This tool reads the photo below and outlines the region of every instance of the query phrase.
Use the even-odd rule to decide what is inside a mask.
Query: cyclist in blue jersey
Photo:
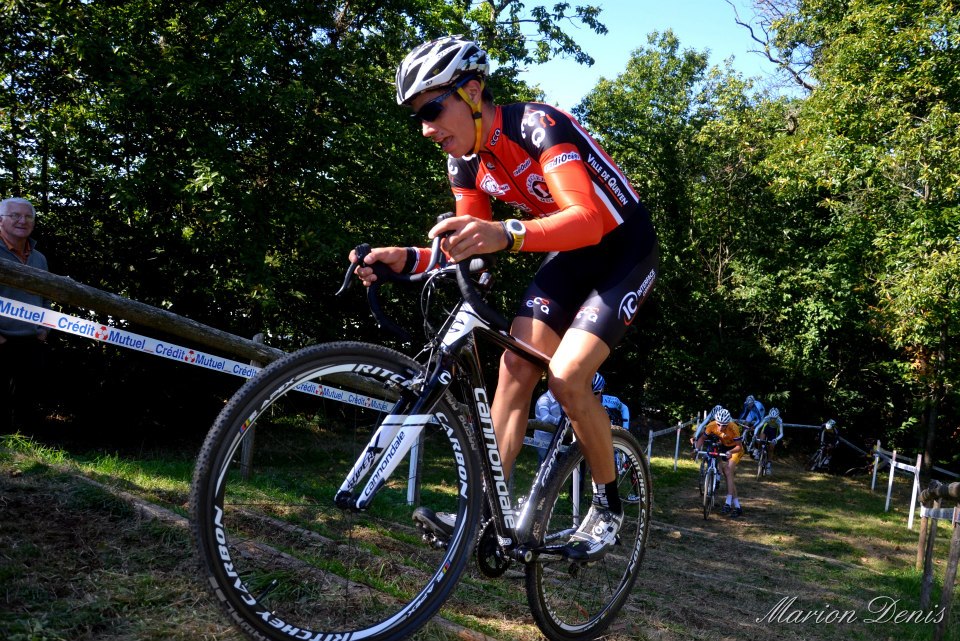
[[[748,395],[745,400],[742,411],[736,422],[741,424],[748,423],[752,426],[756,427],[765,415],[765,409],[763,404],[752,395]]]
[[[714,420],[720,411],[724,409],[723,406],[718,404],[713,407],[707,414],[702,421],[700,421],[695,429],[693,437],[691,439],[691,444],[699,439],[705,427],[710,421]]]
[[[628,405],[615,396],[602,393],[605,388],[605,379],[601,374],[597,373],[594,378],[592,386],[595,395],[599,396],[601,403],[611,417],[611,424],[618,425],[629,431],[630,419],[630,414]],[[553,425],[559,425],[561,413],[561,406],[549,390],[539,397],[535,405],[535,419]]]

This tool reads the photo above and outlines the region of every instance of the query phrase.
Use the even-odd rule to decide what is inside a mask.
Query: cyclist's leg
[[[505,475],[509,477],[514,462],[520,452],[529,417],[532,394],[542,375],[542,370],[537,366],[509,351],[505,351],[501,359],[497,390],[491,406],[491,416],[496,434]],[[542,321],[528,317],[516,317],[512,323],[511,334],[547,355],[552,355],[560,341],[558,333]]]
[[[616,474],[612,456],[613,446],[609,421],[605,411],[591,388],[591,382],[595,373],[606,359],[610,351],[606,344],[597,336],[574,328],[567,331],[555,352],[550,364],[550,388],[563,407],[572,424],[584,455],[591,467],[594,481],[599,485],[612,482]]]

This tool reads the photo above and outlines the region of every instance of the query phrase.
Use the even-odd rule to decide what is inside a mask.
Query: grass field
[[[803,471],[800,457],[776,461],[773,477],[756,482],[746,464],[737,478],[745,515],[737,521],[717,515],[702,519],[693,461],[681,460],[675,472],[672,458],[655,456],[652,461],[654,488],[654,525],[641,577],[625,610],[606,638],[617,641],[639,639],[921,640],[932,637],[932,623],[891,622],[897,612],[902,619],[918,608],[920,576],[914,569],[918,531],[906,529],[910,485],[897,482],[892,511],[885,513],[883,492],[871,493],[866,478],[852,479]],[[16,436],[0,440],[0,638],[8,641],[81,640],[231,640],[243,638],[226,622],[199,580],[185,522],[187,489],[192,468],[191,453],[139,453],[135,456],[59,449]],[[483,638],[528,640],[541,638],[530,617],[523,590],[522,568],[515,567],[499,580],[486,580],[472,566],[438,619],[417,636],[421,639]],[[939,586],[949,543],[949,525],[939,527],[937,550]],[[954,603],[949,639],[959,639],[960,604]],[[939,611],[939,588],[929,617]]]

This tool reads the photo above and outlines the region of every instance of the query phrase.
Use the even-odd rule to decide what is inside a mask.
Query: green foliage
[[[285,349],[341,337],[381,340],[358,290],[334,299],[351,248],[362,242],[419,246],[436,214],[452,208],[443,157],[395,104],[392,82],[396,65],[407,50],[427,38],[452,33],[468,34],[488,49],[497,69],[488,83],[501,102],[539,97],[540,91],[517,80],[520,68],[559,55],[592,64],[568,27],[579,25],[605,34],[600,7],[463,0],[226,3],[215,6],[136,0],[125,2],[6,3],[0,18],[0,193],[33,198],[40,212],[36,235],[53,271],[241,335],[265,334],[267,342]],[[661,276],[646,315],[604,369],[617,393],[645,414],[671,422],[719,402],[735,408],[749,392],[778,407],[791,422],[814,423],[832,414],[857,436],[881,437],[907,448],[959,430],[958,361],[950,349],[960,333],[957,289],[960,270],[960,10],[949,0],[763,2],[759,2],[770,48],[813,88],[807,98],[788,100],[759,91],[728,64],[709,68],[706,53],[683,48],[673,32],[653,33],[616,78],[601,80],[574,112],[624,170],[653,214],[661,245]],[[169,413],[206,390],[187,422],[207,423],[237,384],[92,344],[62,341],[55,352],[57,371],[82,372],[93,386],[63,385],[51,403],[65,418],[126,427],[132,414],[147,426],[169,424]],[[499,268],[498,304],[509,311],[539,257],[506,256]],[[407,292],[387,291],[385,305],[407,328],[418,328]],[[111,416],[86,401],[91,393],[111,398]]]

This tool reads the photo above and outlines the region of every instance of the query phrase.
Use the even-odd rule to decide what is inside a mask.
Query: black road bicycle
[[[753,442],[753,446],[756,450],[757,454],[757,463],[756,480],[761,480],[763,476],[769,474],[767,466],[769,462],[769,455],[768,448],[769,442],[767,439],[758,437]]]
[[[415,359],[383,346],[356,342],[335,342],[308,347],[275,361],[242,386],[220,413],[201,448],[191,488],[192,528],[203,572],[218,601],[234,623],[254,639],[387,640],[408,638],[429,621],[451,594],[471,558],[488,578],[500,576],[514,563],[523,565],[527,597],[534,619],[547,638],[563,641],[595,639],[614,621],[636,581],[648,538],[652,491],[645,453],[634,437],[620,427],[612,430],[621,496],[636,494],[636,503],[624,503],[625,516],[616,545],[596,561],[582,562],[566,558],[562,548],[588,511],[592,497],[590,469],[566,419],[554,433],[524,502],[513,496],[501,465],[477,343],[479,336],[546,368],[549,358],[508,333],[506,320],[481,297],[490,287],[488,258],[438,266],[439,238],[433,243],[431,267],[424,275],[396,275],[386,269],[378,274],[378,284],[390,279],[421,283],[427,342]],[[450,540],[425,543],[410,518],[418,504],[457,515]],[[454,282],[459,292],[436,332],[427,317],[435,289]],[[392,325],[378,304],[377,286],[367,291],[371,309],[382,327]]]
[[[811,471],[828,471],[830,456],[835,446],[831,444],[821,444],[808,461],[808,469]]]
[[[699,488],[702,499],[703,514],[704,520],[708,519],[715,505],[717,489],[719,488],[721,479],[725,479],[725,473],[718,463],[718,459],[727,460],[729,455],[725,452],[721,452],[719,439],[712,435],[708,435],[702,445],[702,449],[696,451],[696,455],[700,462],[700,470],[699,474],[700,482]]]

